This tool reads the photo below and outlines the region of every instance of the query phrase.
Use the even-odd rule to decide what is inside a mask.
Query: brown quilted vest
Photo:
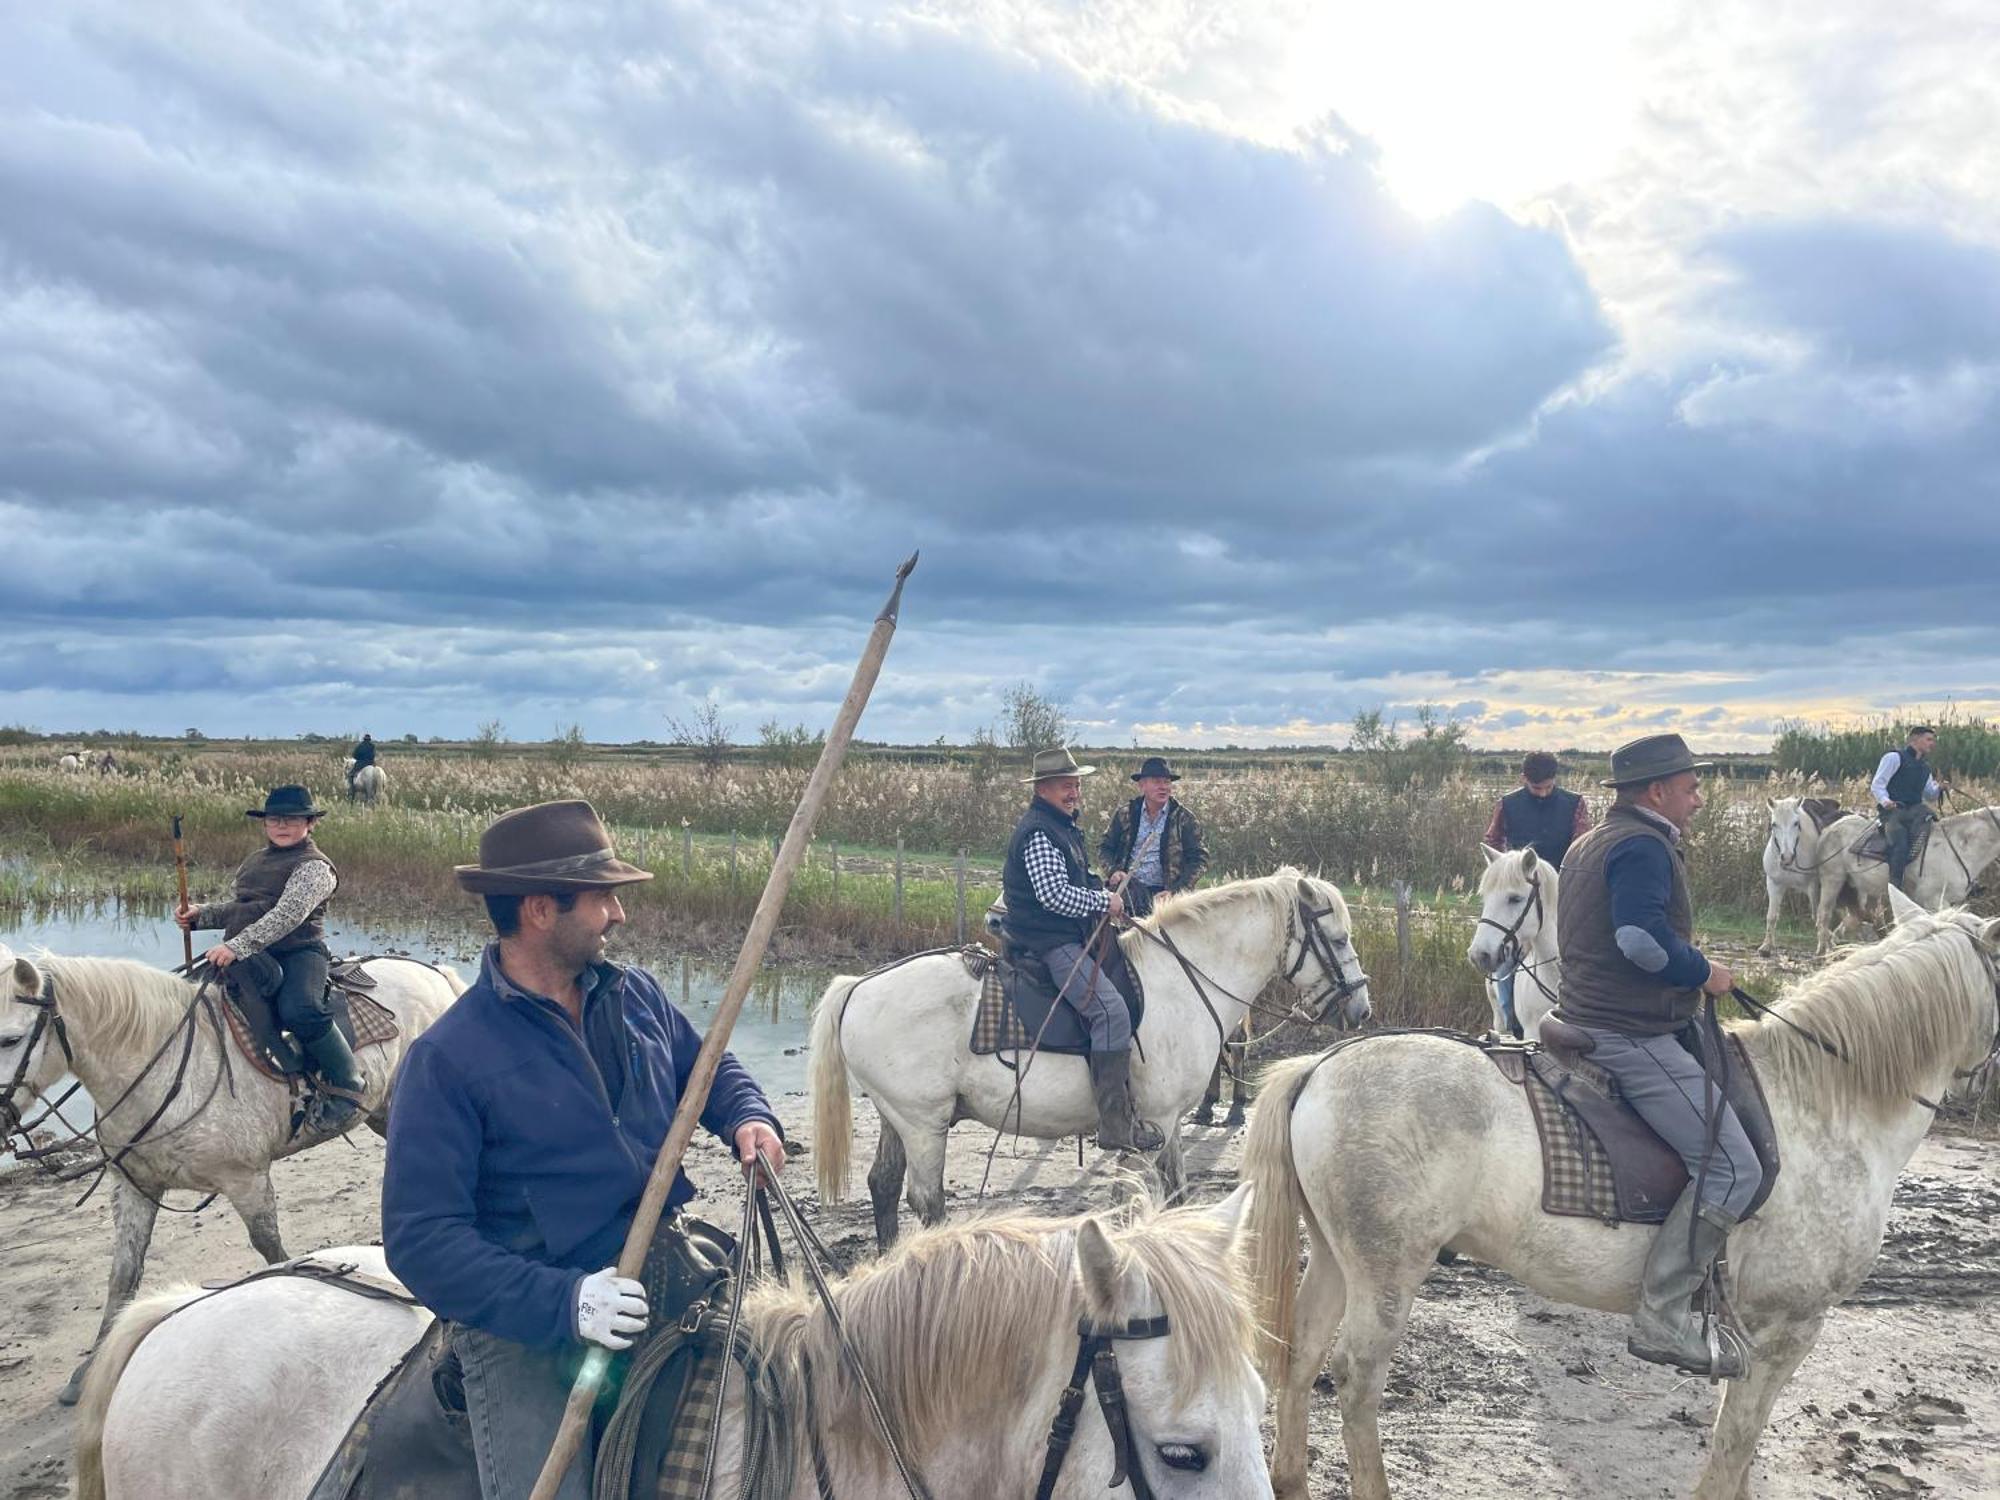
[[[232,938],[268,912],[277,902],[294,870],[303,863],[316,860],[328,865],[338,879],[338,870],[310,837],[285,850],[269,844],[242,862],[234,877],[234,899],[205,913],[223,928],[225,940]],[[324,943],[324,914],[328,903],[322,902],[295,929],[270,944],[266,951],[277,956]]]
[[[1671,987],[1631,962],[1616,944],[1605,865],[1615,848],[1634,835],[1652,838],[1669,848],[1673,873],[1666,915],[1669,927],[1684,939],[1693,940],[1692,910],[1682,853],[1659,827],[1630,808],[1613,807],[1603,822],[1572,844],[1561,865],[1558,941],[1562,964],[1560,1014],[1572,1023],[1639,1036],[1672,1035],[1694,1017],[1699,1003],[1699,990]]]

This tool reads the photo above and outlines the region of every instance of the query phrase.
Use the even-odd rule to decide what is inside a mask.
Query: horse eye
[[[1197,1473],[1206,1471],[1209,1461],[1207,1451],[1199,1445],[1183,1443],[1164,1443],[1158,1445],[1156,1450],[1162,1463],[1169,1469]]]
[[[1509,904],[1520,904],[1525,898],[1519,894],[1513,894],[1508,897]]]

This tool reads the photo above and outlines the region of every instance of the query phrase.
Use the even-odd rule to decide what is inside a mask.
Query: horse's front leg
[[[281,1242],[275,1192],[268,1170],[258,1176],[248,1188],[225,1193],[231,1204],[246,1225],[252,1246],[269,1265],[289,1258]]]
[[[1781,915],[1785,889],[1775,878],[1766,875],[1767,897],[1767,915],[1763,940],[1756,952],[1761,956],[1769,956],[1773,950],[1776,928]]]
[[[1761,1330],[1747,1380],[1726,1382],[1714,1427],[1710,1457],[1694,1492],[1694,1500],[1751,1500],[1750,1470],[1756,1446],[1777,1397],[1818,1337],[1823,1318],[1815,1317],[1804,1322],[1783,1324],[1772,1330]]]
[[[886,1252],[898,1237],[898,1201],[902,1193],[907,1167],[907,1160],[902,1138],[887,1119],[880,1122],[875,1158],[867,1175],[879,1252]]]
[[[1242,1024],[1226,1050],[1234,1069],[1231,1092],[1231,1104],[1224,1123],[1231,1128],[1245,1123],[1247,1105],[1250,1097],[1250,1087],[1247,1064],[1249,1036],[1249,1022],[1247,1018]]]
[[[96,1348],[135,1293],[142,1276],[145,1259],[158,1213],[158,1204],[120,1174],[113,1185],[113,1214],[114,1236],[112,1263],[105,1308],[92,1348],[57,1395],[60,1405],[75,1405]]]
[[[1816,955],[1825,955],[1833,947],[1833,922],[1843,879],[1837,874],[1822,874],[1819,884],[1815,905]]]
[[[1170,1122],[1165,1132],[1165,1142],[1158,1158],[1158,1168],[1161,1181],[1163,1202],[1169,1206],[1179,1205],[1185,1197],[1185,1163],[1180,1123],[1177,1118]]]

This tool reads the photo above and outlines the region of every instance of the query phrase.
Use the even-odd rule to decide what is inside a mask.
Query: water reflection
[[[164,908],[157,912],[112,904],[39,913],[0,909],[0,941],[20,952],[43,946],[58,954],[130,958],[168,968],[183,961],[180,935]],[[787,967],[762,971],[732,1033],[731,1049],[771,1095],[805,1092],[805,1049],[812,1007],[832,976],[830,971]],[[471,923],[431,922],[403,925],[374,921],[328,920],[329,945],[337,955],[395,953],[453,967],[468,980],[474,976],[488,932]],[[614,936],[613,957],[648,968],[698,1029],[705,1029],[720,1002],[728,977],[729,967],[675,953],[620,951]],[[63,1113],[80,1126],[92,1118],[86,1096],[80,1093]]]

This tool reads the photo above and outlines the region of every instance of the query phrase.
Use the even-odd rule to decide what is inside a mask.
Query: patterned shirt
[[[1046,910],[1059,916],[1084,917],[1100,914],[1108,909],[1108,892],[1080,887],[1070,883],[1067,864],[1061,852],[1044,832],[1037,830],[1029,839],[1023,851],[1024,864],[1036,898]]]
[[[1130,867],[1132,878],[1156,889],[1164,887],[1166,883],[1162,867],[1162,840],[1170,804],[1163,803],[1157,815],[1148,812],[1142,804]]]
[[[292,873],[279,897],[270,910],[247,926],[224,945],[240,959],[262,951],[294,930],[318,907],[333,895],[337,885],[337,878],[331,866],[322,859],[310,859],[298,866]],[[196,926],[211,925],[202,921],[208,909],[198,908]]]

